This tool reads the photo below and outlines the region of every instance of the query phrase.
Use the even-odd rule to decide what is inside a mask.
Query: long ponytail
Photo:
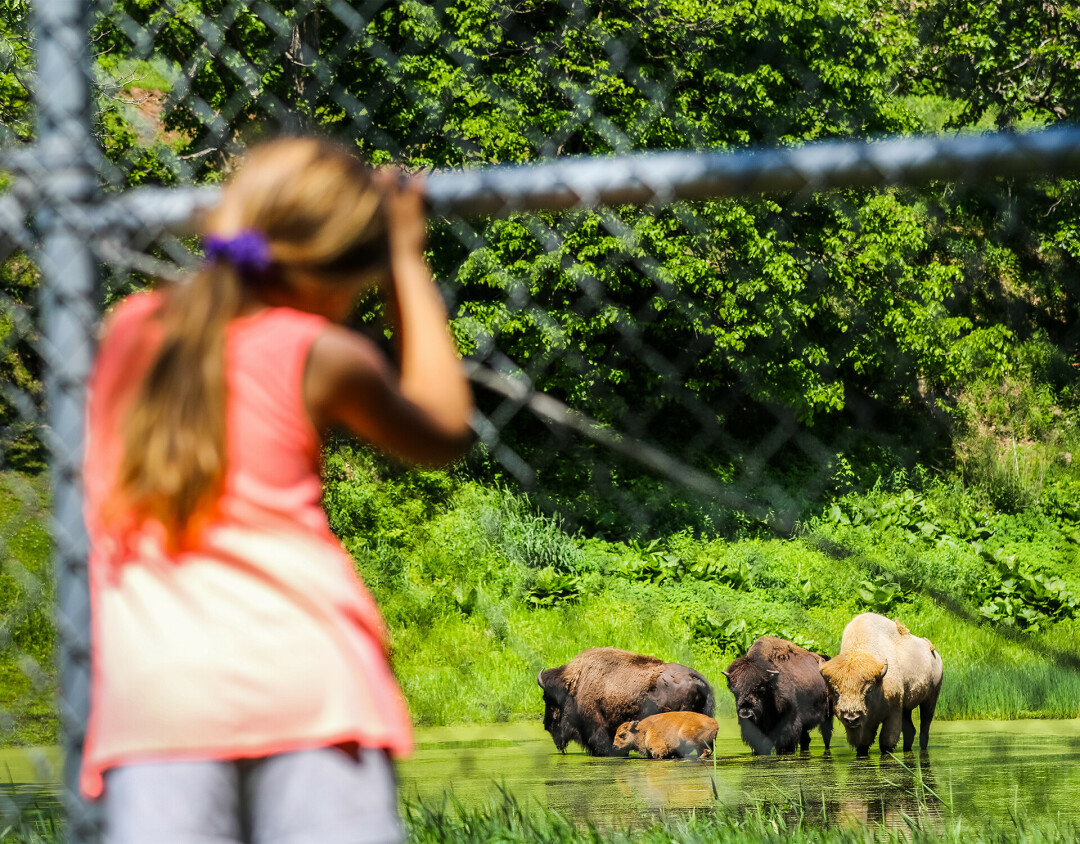
[[[243,298],[242,282],[235,268],[221,262],[204,268],[187,283],[168,289],[158,317],[164,333],[157,355],[136,392],[122,427],[123,454],[117,478],[117,490],[127,510],[137,523],[150,518],[162,524],[173,547],[182,543],[200,510],[213,504],[220,492],[226,468],[226,415],[225,342],[227,325],[238,314]]]

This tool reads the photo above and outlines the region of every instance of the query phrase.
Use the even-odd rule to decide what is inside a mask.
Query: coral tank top
[[[191,548],[169,554],[152,524],[129,532],[122,540],[103,525],[100,512],[112,489],[121,453],[119,421],[160,340],[160,328],[152,318],[161,294],[135,294],[119,305],[109,320],[90,385],[85,476],[92,618],[91,705],[80,787],[88,798],[101,795],[105,770],[132,762],[255,757],[302,748],[352,742],[401,754],[411,750],[411,726],[406,704],[386,661],[384,626],[376,605],[355,573],[353,562],[331,532],[321,506],[320,439],[307,414],[302,395],[303,372],[312,342],[327,324],[322,317],[286,308],[269,308],[233,321],[226,330],[227,468],[223,493],[212,517]]]

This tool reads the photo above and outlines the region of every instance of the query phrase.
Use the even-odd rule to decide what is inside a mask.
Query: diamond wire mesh
[[[746,528],[787,534],[836,483],[837,455],[874,451],[894,467],[934,446],[947,374],[938,358],[951,344],[969,343],[970,367],[983,363],[970,337],[996,338],[963,320],[964,273],[984,272],[989,249],[975,254],[957,229],[978,224],[986,243],[1020,245],[1046,263],[1058,285],[1076,266],[1062,221],[1076,204],[1075,185],[1065,182],[873,189],[917,171],[917,183],[964,172],[945,145],[908,160],[881,153],[860,171],[842,149],[822,154],[822,168],[759,156],[739,164],[782,192],[761,198],[749,176],[727,174],[732,187],[677,194],[671,169],[641,167],[622,194],[582,178],[557,200],[506,193],[495,217],[467,213],[468,201],[439,203],[433,176],[431,251],[479,397],[476,427],[486,451],[475,471],[507,473],[574,529],[646,537],[685,527],[724,534]],[[889,6],[873,7],[870,21],[846,8],[806,7],[792,17],[779,4],[724,8],[704,4],[579,2],[272,2],[97,0],[92,9],[94,148],[83,151],[110,199],[141,185],[206,185],[221,179],[247,144],[284,131],[320,131],[348,141],[374,163],[400,162],[413,171],[649,150],[719,149],[910,131],[913,123],[893,109],[875,23],[888,23]],[[20,471],[51,451],[62,497],[78,487],[70,434],[33,438],[42,428],[42,366],[59,367],[69,351],[41,342],[25,293],[36,286],[35,264],[55,278],[65,272],[28,239],[22,221],[52,211],[91,248],[102,268],[101,303],[197,260],[191,245],[148,199],[86,213],[80,201],[48,194],[49,172],[27,160],[10,185],[0,212],[5,238],[3,466]],[[4,533],[6,651],[25,691],[4,708],[17,719],[55,688],[55,672],[45,657],[55,635],[40,615],[54,593],[49,577],[16,554],[45,489],[12,480]],[[890,322],[896,300],[928,328],[929,348]],[[82,549],[60,527],[61,569],[78,569]],[[25,115],[5,120],[5,153],[27,138]],[[1039,171],[1039,157],[1014,136],[1022,170]],[[905,240],[902,256],[875,260],[890,240]],[[72,303],[79,322],[89,321],[85,303]],[[86,631],[61,630],[66,639],[81,643]],[[67,721],[71,749],[78,746],[78,727]],[[58,729],[46,716],[42,742]],[[1075,322],[1062,345],[1075,345]]]
[[[4,745],[19,744],[32,746],[6,759],[9,775],[0,789],[0,822],[6,827],[17,827],[24,814],[56,805],[56,788],[35,788],[34,783],[55,783],[60,777],[58,756],[47,749],[59,741],[55,712],[57,680],[54,658],[56,639],[51,616],[56,593],[50,567],[47,490],[40,473],[46,458],[41,442],[41,361],[35,351],[36,331],[32,321],[31,300],[38,272],[23,251],[16,248],[4,256],[5,288],[0,304],[2,391],[0,398],[0,624],[0,741]],[[22,241],[22,219],[16,229],[10,233]]]
[[[25,830],[35,814],[55,812],[60,801],[61,759],[55,748],[61,739],[56,714],[58,680],[55,653],[58,642],[53,613],[56,599],[55,579],[51,568],[50,513],[51,497],[45,476],[48,454],[43,396],[46,373],[36,299],[40,281],[38,244],[26,221],[41,208],[41,196],[23,170],[33,169],[31,160],[19,158],[22,144],[30,137],[33,116],[28,104],[32,72],[26,10],[9,9],[0,28],[5,49],[0,134],[0,308],[0,740],[6,773],[0,792],[0,825],[6,830]]]
[[[603,19],[604,4],[550,3],[531,7],[394,4],[209,4],[202,18],[184,3],[158,5],[103,4],[102,38],[114,46],[119,32],[126,50],[146,59],[166,56],[178,70],[164,105],[165,123],[188,136],[184,155],[158,149],[167,178],[197,180],[268,126],[288,130],[317,124],[353,141],[373,160],[404,160],[414,167],[444,166],[483,160],[529,160],[586,151],[593,153],[673,146],[686,147],[810,137],[827,122],[831,131],[885,129],[886,122],[856,96],[830,83],[815,68],[799,65],[799,53],[755,34],[725,61],[742,74],[703,65],[721,80],[707,92],[730,103],[733,91],[795,83],[781,107],[734,124],[699,119],[695,122],[667,105],[687,93],[687,81],[702,65],[703,48],[733,41],[729,31],[709,18],[688,23],[661,10],[636,9],[649,22]],[[660,230],[687,241],[708,242],[718,223],[690,206],[663,207],[663,185],[653,211],[585,211],[553,218],[542,215],[481,226],[450,216],[448,233],[436,233],[434,246],[457,285],[488,286],[501,275],[513,310],[538,323],[530,328],[482,323],[475,301],[461,308],[463,330],[491,335],[477,343],[527,361],[526,379],[572,401],[589,398],[591,384],[576,375],[599,363],[574,350],[574,331],[551,320],[552,309],[607,322],[607,330],[590,339],[609,348],[608,375],[590,404],[608,408],[603,423],[612,424],[611,409],[628,403],[610,383],[624,358],[643,362],[649,390],[660,383],[702,427],[693,433],[686,454],[701,453],[723,430],[710,422],[717,410],[678,381],[716,336],[681,337],[675,364],[653,346],[665,320],[710,321],[697,302],[674,293],[671,249],[658,257]],[[553,290],[536,290],[511,280],[498,258],[484,262],[508,238],[519,238],[555,283]],[[750,475],[756,474],[794,430],[788,411],[780,411],[773,439],[748,454]],[[786,227],[803,199],[795,198],[784,213],[746,208],[759,231]],[[608,265],[587,261],[573,248],[593,235],[623,244],[603,255]],[[491,442],[521,481],[534,482],[536,471],[505,442]],[[491,130],[491,111],[500,107],[512,115],[490,150],[481,147],[478,125]],[[454,37],[469,12],[492,15],[490,26],[470,32],[471,40]],[[485,428],[495,436],[517,413],[513,402],[502,402]],[[789,495],[776,485],[759,488],[778,512],[796,509]],[[561,348],[540,354],[525,347],[546,331]],[[628,425],[643,435],[656,412],[643,406]],[[811,460],[826,468],[829,457],[804,437]],[[848,39],[866,39],[851,19],[839,24]],[[533,114],[546,99],[558,104],[542,121]],[[689,58],[690,72],[663,62],[676,56]],[[753,395],[755,375],[737,373]],[[590,60],[600,72],[594,78],[581,65]],[[126,179],[122,159],[112,181]],[[739,263],[735,249],[718,258]],[[627,302],[613,300],[613,291],[627,292]],[[650,306],[650,291],[667,309]],[[741,365],[750,367],[756,355],[746,354]],[[745,260],[739,273],[755,272]],[[859,69],[873,74],[872,60]]]

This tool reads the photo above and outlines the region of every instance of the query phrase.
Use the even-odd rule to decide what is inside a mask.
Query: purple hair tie
[[[256,276],[266,271],[271,265],[269,243],[263,234],[254,230],[246,230],[231,236],[210,235],[204,238],[205,257],[210,262],[225,262],[231,265],[244,276]]]

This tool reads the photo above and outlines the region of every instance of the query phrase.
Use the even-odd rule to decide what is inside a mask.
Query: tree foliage
[[[1077,103],[1077,11],[1067,3],[902,3],[895,0],[469,0],[388,3],[264,0],[256,5],[217,0],[118,0],[106,5],[94,36],[102,78],[133,91],[120,69],[127,60],[157,69],[164,110],[151,141],[127,108],[114,108],[102,121],[105,150],[129,183],[221,179],[243,145],[271,132],[316,129],[345,139],[375,163],[398,161],[416,170],[648,150],[721,149],[992,126],[1019,131],[1074,115]],[[893,436],[890,446],[938,447],[943,429],[921,441],[912,427],[950,412],[956,397],[973,379],[1014,372],[1014,348],[1033,336],[1049,337],[1066,361],[1076,357],[1074,289],[1080,248],[1077,184],[1047,179],[1033,182],[815,194],[515,216],[505,220],[438,220],[431,237],[432,264],[454,291],[455,333],[466,353],[507,356],[524,368],[538,387],[609,424],[684,450],[702,426],[727,434],[730,452],[782,418],[846,449],[845,431],[855,424]],[[529,451],[534,430],[523,425],[513,447]]]
[[[1075,119],[1080,106],[1080,8],[1075,3],[1056,0],[1028,3],[1017,0],[989,0],[959,3],[948,0],[933,0],[917,4],[910,14],[917,39],[914,60],[904,73],[913,89],[952,98],[961,105],[950,122],[957,128],[978,122],[985,114],[1001,129],[1015,129],[1032,120],[1040,122]]]
[[[29,23],[29,10],[26,0],[0,0],[0,147],[6,147],[14,142],[26,140],[31,135],[30,110],[32,63],[32,42]]]

